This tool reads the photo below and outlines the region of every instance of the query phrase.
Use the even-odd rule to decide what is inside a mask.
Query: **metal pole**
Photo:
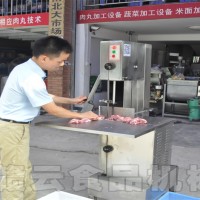
[[[112,100],[113,106],[115,104],[116,92],[116,81],[113,81],[113,96]]]
[[[107,117],[109,117],[109,109],[110,95],[110,84],[109,75],[109,71],[108,69],[108,74],[107,87]]]

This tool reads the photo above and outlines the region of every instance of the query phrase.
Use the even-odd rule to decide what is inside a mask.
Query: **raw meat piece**
[[[99,115],[97,119],[98,120],[104,120],[105,118],[105,116],[101,115]]]
[[[112,116],[107,119],[108,120],[113,121],[117,121],[133,125],[144,124],[148,123],[146,122],[148,121],[142,118],[136,117],[137,118],[125,117],[118,115],[110,115]],[[92,120],[86,118],[82,119],[71,119],[69,122],[69,124],[81,124],[90,122],[94,120],[96,121],[97,120],[101,120],[105,119],[105,117],[101,115],[97,118]]]
[[[132,125],[142,124],[146,124],[148,122],[146,120],[138,117],[136,118],[134,118],[128,123]]]
[[[124,117],[123,123],[124,121],[124,123],[128,123],[133,119],[131,117]]]
[[[69,122],[69,124],[79,124],[79,119],[71,119]]]
[[[142,124],[146,124],[147,122],[145,119],[137,117],[135,118],[128,117],[124,117],[119,115],[111,115],[111,117],[110,117],[106,120],[115,121],[119,121],[129,124],[133,125]]]
[[[86,118],[82,119],[73,119],[69,121],[69,124],[79,124],[91,122],[91,120]]]
[[[124,117],[119,115],[112,115],[106,120],[115,121],[123,121],[124,119]]]
[[[108,119],[106,120],[115,121],[116,115],[112,115],[108,118],[106,118]]]
[[[87,118],[82,119],[81,120],[80,119],[81,123],[86,123],[91,122],[91,120]]]
[[[87,119],[89,118],[86,118],[82,119],[71,119],[69,122],[69,124],[80,124],[87,123],[93,121],[93,120]],[[101,115],[100,116],[99,115],[97,119],[94,119],[95,122],[97,120],[103,120],[105,117]]]

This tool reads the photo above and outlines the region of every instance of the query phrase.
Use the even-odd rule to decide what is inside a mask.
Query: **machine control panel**
[[[118,44],[113,44],[109,46],[109,61],[120,61],[120,45]]]
[[[151,45],[140,43],[124,41],[101,41],[100,46],[100,74],[101,80],[108,80],[108,74],[109,76],[109,80],[121,81],[126,80],[137,80],[146,78],[146,77],[145,73],[150,74],[149,70],[150,70],[149,66],[151,65]]]

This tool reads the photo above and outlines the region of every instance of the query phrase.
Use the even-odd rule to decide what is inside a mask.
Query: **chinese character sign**
[[[54,35],[62,37],[64,36],[64,10],[65,0],[53,0],[48,3],[50,3],[49,8],[49,35]]]
[[[8,28],[12,27],[12,28],[16,27],[29,26],[33,26],[48,25],[48,13],[35,13],[31,14],[18,15],[8,16],[4,16],[0,17],[0,28]]]
[[[78,23],[91,23],[104,22],[125,21],[129,21],[148,20],[163,19],[184,18],[189,18],[200,17],[200,2],[194,2],[192,3],[186,3],[168,4],[145,6],[130,6],[119,8],[113,8],[90,10],[84,10],[78,11],[77,15],[77,19]]]

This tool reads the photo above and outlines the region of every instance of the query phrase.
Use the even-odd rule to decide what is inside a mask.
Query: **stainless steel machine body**
[[[196,97],[200,97],[200,82],[197,80],[175,80],[169,79],[168,78],[167,83],[164,87],[164,95],[163,108],[162,115],[165,116],[171,116],[184,117],[188,117],[189,111],[187,101],[191,99]]]
[[[95,83],[90,93],[88,99],[89,103],[96,90],[101,80],[106,80],[113,83],[112,100],[108,99],[111,92],[109,90],[109,83],[106,91],[108,92],[107,99],[103,102],[108,102],[114,105],[116,104],[115,98],[117,94],[116,87],[116,81],[123,82],[124,86],[123,95],[123,103],[122,107],[130,108],[134,108],[136,112],[138,112],[149,108],[150,88],[150,80],[151,58],[151,45],[147,44],[132,42],[122,41],[102,41],[100,48],[100,74]],[[88,110],[83,108],[83,111]]]
[[[111,63],[115,64],[115,68],[114,69],[110,71],[109,79],[114,81],[133,80],[143,79],[145,78],[145,74],[150,74],[150,70],[147,68],[151,66],[151,45],[147,44],[133,42],[123,41],[103,41],[101,42],[100,53],[100,71],[101,79],[103,80],[107,80],[108,78],[108,72],[104,67],[106,63]],[[147,71],[145,73],[145,70],[149,70]]]
[[[199,81],[191,80],[176,80],[168,79],[167,82],[167,87],[166,96],[168,100],[172,101],[183,102],[187,102],[187,100],[188,100],[195,97],[200,96],[200,90]]]
[[[37,125],[50,127],[65,130],[67,132],[75,131],[80,133],[95,134],[99,134],[100,139],[99,160],[99,170],[104,172],[95,174],[88,179],[88,194],[93,198],[99,200],[103,199],[110,200],[114,200],[118,199],[129,200],[135,199],[140,200],[156,200],[167,191],[176,185],[177,177],[177,168],[170,165],[171,155],[171,139],[173,131],[173,120],[167,118],[155,117],[147,117],[148,124],[142,125],[131,125],[120,122],[104,120],[85,124],[69,124],[65,119],[61,120],[46,122],[40,122],[35,125]],[[120,111],[116,109],[116,112]]]
[[[129,200],[135,199],[140,200],[156,200],[167,191],[171,189],[176,185],[177,177],[177,168],[170,165],[171,155],[171,151],[172,123],[168,121],[168,122],[161,125],[152,130],[148,130],[146,134],[142,134],[133,138],[117,136],[118,135],[101,135],[101,141],[99,163],[100,169],[104,171],[104,174],[96,174],[89,178],[88,183],[88,192],[91,197],[98,200],[114,200],[118,199]],[[100,184],[102,190],[98,190]],[[94,185],[94,183],[96,183],[96,190]]]

